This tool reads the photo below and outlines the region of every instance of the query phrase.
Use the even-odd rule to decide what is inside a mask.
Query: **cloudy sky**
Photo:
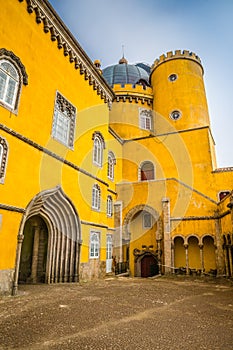
[[[97,0],[49,0],[56,11],[92,60],[100,59],[102,63],[102,68],[117,63],[122,54],[122,45],[124,45],[124,54],[130,63],[144,62],[152,64],[154,60],[164,53],[178,49],[186,49],[196,53],[201,59],[205,72],[204,77],[211,121],[212,131],[216,144],[218,167],[233,166],[233,116],[230,112],[233,101],[233,0],[227,0]]]

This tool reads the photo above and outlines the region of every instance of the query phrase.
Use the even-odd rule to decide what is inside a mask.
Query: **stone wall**
[[[80,275],[80,281],[87,281],[96,279],[103,278],[106,276],[106,262],[104,261],[100,261],[96,259],[91,259],[89,262],[80,264],[80,272],[79,277]]]
[[[13,281],[14,273],[14,269],[9,269],[7,270],[1,270],[0,273],[0,295],[7,295],[12,293]]]

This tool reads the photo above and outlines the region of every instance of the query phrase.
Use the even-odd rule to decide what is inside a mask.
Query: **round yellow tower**
[[[169,52],[165,55],[160,56],[154,63],[151,70],[150,80],[153,90],[154,101],[153,102],[153,108],[155,112],[171,124],[176,129],[180,131],[195,128],[206,126],[209,126],[209,116],[204,84],[203,77],[203,68],[199,57],[193,53],[188,51],[182,51],[178,50],[174,52]],[[156,132],[159,132],[158,127]]]

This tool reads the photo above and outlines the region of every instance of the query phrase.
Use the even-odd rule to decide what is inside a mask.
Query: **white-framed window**
[[[19,57],[18,57],[11,51],[9,51],[4,48],[0,48],[0,105],[7,109],[16,114],[19,103],[20,96],[22,85],[28,85],[28,76],[26,72],[25,68],[21,61]]]
[[[53,138],[63,144],[72,149],[74,145],[74,137],[76,117],[76,108],[66,99],[58,92],[56,92],[56,97],[55,102],[53,119],[52,134]]]
[[[106,252],[106,260],[112,259],[112,235],[109,235],[108,233],[107,237]]]
[[[100,233],[95,231],[91,231],[90,234],[90,246],[89,257],[92,258],[99,258],[100,250]]]
[[[111,217],[113,214],[113,201],[111,196],[109,194],[107,197],[107,216]]]
[[[152,218],[151,214],[146,212],[146,213],[143,214],[143,228],[151,228],[152,226]]]
[[[105,144],[104,139],[101,133],[99,132],[94,132],[93,137],[92,135],[93,143],[93,163],[96,165],[101,167],[102,166],[103,158],[103,149],[105,148]]]
[[[141,108],[139,108],[139,124],[141,129],[148,130],[152,130],[152,111],[147,109]]]
[[[95,184],[92,189],[92,208],[99,211],[100,209],[101,192],[100,189],[99,185]]]
[[[19,75],[16,69],[12,63],[4,59],[3,58],[0,62],[0,101],[5,105],[12,109],[15,109],[16,100],[18,92],[19,86]]]
[[[114,169],[116,162],[115,157],[113,153],[113,152],[110,151],[108,154],[108,160],[107,175],[110,180],[114,180]]]
[[[0,183],[3,184],[4,182],[5,175],[6,171],[7,160],[8,154],[8,146],[6,140],[0,136]]]

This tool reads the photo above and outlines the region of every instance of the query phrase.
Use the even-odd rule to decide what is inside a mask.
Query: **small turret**
[[[203,77],[203,69],[200,58],[195,54],[186,50],[185,51],[177,50],[174,53],[170,51],[165,55],[161,55],[153,64],[150,77],[150,81],[153,89],[154,97],[153,109],[163,118],[164,118],[178,130],[184,130],[206,126],[209,126],[209,116],[204,84]]]
[[[94,64],[99,73],[102,74],[101,65],[101,61],[97,59],[94,61]]]

